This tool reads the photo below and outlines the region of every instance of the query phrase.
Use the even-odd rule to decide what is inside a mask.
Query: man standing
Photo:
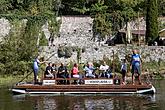
[[[37,84],[38,82],[38,74],[39,68],[39,64],[44,63],[45,62],[40,62],[38,58],[38,56],[34,59],[33,63],[33,67],[34,77],[34,84]]]
[[[131,60],[130,64],[131,62],[130,67],[132,74],[132,83],[134,86],[134,76],[137,75],[139,83],[140,84],[141,84],[140,73],[141,75],[141,70],[142,62],[141,58],[136,49],[132,51],[134,52],[133,53],[131,59]]]

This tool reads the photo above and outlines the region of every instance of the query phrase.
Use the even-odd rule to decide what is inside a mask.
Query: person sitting
[[[104,75],[108,78],[112,78],[113,77],[112,72],[112,70],[110,66],[106,71],[106,75]]]
[[[45,73],[45,78],[54,78],[54,74],[53,76],[52,71],[51,63],[48,63],[48,67],[47,65]]]
[[[93,65],[90,61],[84,69],[85,73],[86,73],[86,77],[90,78],[94,78],[97,77],[93,74],[95,69],[93,66]]]
[[[65,67],[63,63],[62,62],[59,68],[58,67],[58,72],[57,77],[60,78],[65,78],[63,79],[68,78],[69,78],[69,74],[68,76],[66,65]],[[61,80],[60,83],[62,84],[66,84],[66,80]]]
[[[71,71],[71,77],[74,78],[80,78],[80,75],[77,73],[79,73],[78,66],[75,62],[74,66]],[[75,83],[79,84],[80,80],[79,79],[76,83],[76,80],[74,80],[74,84],[77,84]]]
[[[54,78],[58,77],[56,76],[58,72],[58,68],[56,64],[54,62],[52,65],[52,72],[54,76]]]
[[[78,66],[75,62],[73,69],[72,67],[71,76],[71,77],[76,78],[80,78],[80,75],[78,74],[79,70],[78,71]]]
[[[100,66],[99,70],[102,71],[100,75],[101,77],[105,77],[110,78],[110,76],[111,72],[107,70],[110,69],[108,65],[107,66],[106,62],[102,62],[104,63]]]

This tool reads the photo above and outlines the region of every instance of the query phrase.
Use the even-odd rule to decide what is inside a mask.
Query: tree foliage
[[[47,22],[51,28],[51,32],[53,33],[57,33],[58,29],[58,24],[56,20],[56,1],[52,0],[2,0],[1,2],[0,0],[0,5],[4,5],[0,8],[0,17],[4,17],[9,20],[12,26],[12,28],[8,36],[4,37],[3,41],[0,44],[0,55],[1,53],[0,60],[0,71],[3,71],[4,74],[22,74],[27,73],[30,71],[32,71],[31,66],[32,68],[32,61],[34,57],[38,55],[38,47],[37,42],[40,41],[39,45],[44,45],[47,43],[45,37],[41,31],[42,26]]]
[[[147,0],[147,8],[146,23],[146,42],[150,44],[152,44],[154,41],[158,36],[158,4],[157,0]]]
[[[159,15],[161,16],[165,16],[165,0],[158,0],[158,5],[159,9],[158,7]]]
[[[97,3],[93,4],[90,10],[91,11],[91,15],[94,19],[93,27],[94,37],[97,35],[99,35],[98,38],[99,36],[99,41],[101,41],[101,39],[104,39],[106,35],[110,35],[111,31],[111,23],[110,23],[108,18],[109,16],[110,15],[106,12],[108,8],[109,7],[105,5],[104,2],[105,1],[101,1],[99,0]]]
[[[13,74],[11,73],[17,74],[21,74],[25,73],[29,71],[31,66],[29,65],[31,64],[30,62],[31,58],[37,50],[36,47],[35,43],[35,39],[33,37],[33,41],[31,41],[27,43],[26,41],[29,41],[30,35],[29,37],[25,37],[24,33],[26,33],[27,32],[26,27],[27,27],[24,23],[19,21],[20,20],[14,20],[12,23],[13,26],[9,35],[10,36],[5,37],[3,42],[1,42],[0,47],[1,48],[0,53],[1,54],[0,59],[1,64],[0,65],[4,65],[3,72],[7,74]]]

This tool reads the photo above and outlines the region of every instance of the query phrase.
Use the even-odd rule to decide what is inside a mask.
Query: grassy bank
[[[7,86],[11,86],[17,83],[25,77],[26,76],[21,75],[13,76],[9,75],[11,76],[4,75],[6,76],[2,75],[4,76],[0,76],[0,86],[5,86],[3,85]],[[33,80],[33,76],[31,75],[27,77],[24,81],[32,81]]]

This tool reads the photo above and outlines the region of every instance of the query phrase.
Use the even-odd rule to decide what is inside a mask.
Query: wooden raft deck
[[[15,90],[19,90],[23,92],[22,93],[54,93],[58,93],[62,94],[69,93],[154,93],[153,87],[154,86],[145,84],[143,85],[134,85],[130,84],[124,85],[84,85],[86,84],[82,85],[38,85],[28,84],[24,84],[22,85],[18,85],[13,87],[13,92],[18,92]]]

